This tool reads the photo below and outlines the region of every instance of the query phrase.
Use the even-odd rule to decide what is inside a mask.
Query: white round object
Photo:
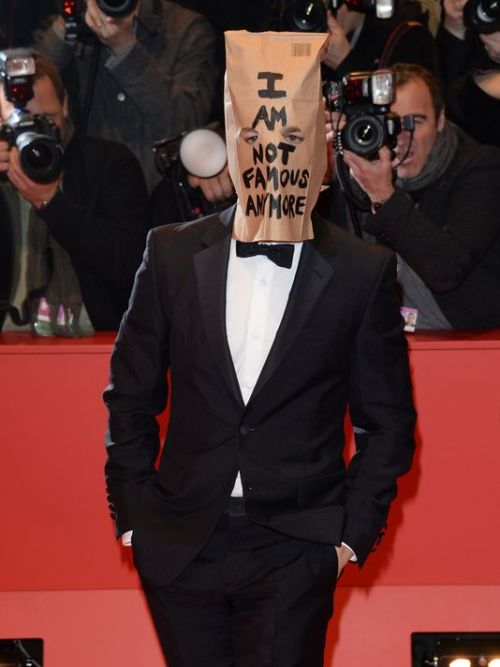
[[[226,148],[224,140],[214,131],[206,129],[198,129],[189,133],[182,139],[180,147],[180,158],[183,165],[189,173],[195,176],[205,178],[214,176],[220,172],[226,164],[227,158]]]

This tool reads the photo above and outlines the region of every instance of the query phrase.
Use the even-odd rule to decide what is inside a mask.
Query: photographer
[[[397,62],[407,62],[421,65],[437,74],[437,55],[433,37],[427,27],[427,18],[419,3],[413,0],[407,0],[400,3],[395,15],[390,19],[377,18],[374,10],[363,12],[350,9],[348,3],[342,4],[334,16],[332,12],[328,11],[328,26],[329,38],[326,51],[322,63],[326,66],[324,79],[339,80],[346,74],[353,71],[373,70],[382,67],[386,67]]]
[[[436,80],[426,70],[414,65],[399,65],[395,67],[397,79],[397,98],[391,109],[402,118],[412,116],[415,127],[414,132],[404,130],[398,135],[394,161],[387,145],[380,149],[378,159],[369,161],[352,152],[345,151],[344,159],[357,182],[370,199],[372,212],[358,215],[364,236],[393,249],[399,256],[399,279],[403,294],[403,306],[415,310],[417,315],[416,329],[484,328],[500,326],[500,188],[500,152],[494,148],[479,145],[445,119],[444,110]],[[350,227],[352,223],[337,181],[328,193],[331,219],[342,226]]]
[[[155,141],[203,125],[209,120],[213,100],[216,72],[214,61],[214,33],[206,19],[172,3],[159,0],[140,0],[131,13],[119,18],[110,16],[101,9],[102,1],[86,0],[81,20],[89,29],[92,38],[69,43],[65,39],[65,28],[62,16],[54,17],[49,28],[37,35],[36,48],[54,61],[62,72],[78,122],[86,126],[87,134],[125,143],[135,154],[141,162],[150,191],[160,179],[153,162],[152,147]]]
[[[443,0],[444,19],[437,36],[437,42],[443,77],[446,87],[446,100],[449,117],[479,142],[493,144],[500,147],[500,127],[498,121],[500,114],[500,17],[493,23],[493,27],[497,26],[497,30],[490,32],[478,32],[484,28],[479,21],[476,29],[467,28],[464,19],[465,0]],[[489,24],[486,29],[492,29]]]
[[[5,78],[0,89],[0,116],[3,124],[0,145],[0,171],[5,176],[0,188],[0,207],[3,213],[0,220],[0,300],[0,329],[31,330],[41,334],[85,335],[97,330],[115,330],[127,305],[135,271],[141,259],[146,233],[147,192],[138,161],[125,146],[107,141],[78,136],[74,131],[68,112],[66,95],[56,69],[49,61],[35,54],[33,97],[27,104],[27,111],[48,118],[59,128],[65,149],[63,171],[49,180],[28,176],[21,162],[19,149],[6,139],[5,130],[12,127],[14,104],[7,99]]]

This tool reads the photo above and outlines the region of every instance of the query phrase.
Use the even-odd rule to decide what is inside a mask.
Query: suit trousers
[[[291,538],[252,522],[238,508],[243,506],[231,502],[205,547],[177,578],[165,588],[155,588],[145,585],[144,589],[163,651],[169,667],[322,667],[327,626],[333,612],[333,599],[338,567],[337,555],[334,546]]]

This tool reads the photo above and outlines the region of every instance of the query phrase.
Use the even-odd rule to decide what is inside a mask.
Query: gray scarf
[[[396,187],[408,192],[418,191],[435,181],[444,174],[454,157],[458,146],[458,135],[456,126],[448,121],[446,121],[443,130],[439,133],[435,143],[430,153],[428,160],[423,169],[418,176],[406,179],[396,179]]]

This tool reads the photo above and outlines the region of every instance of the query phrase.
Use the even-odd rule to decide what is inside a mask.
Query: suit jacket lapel
[[[226,324],[226,293],[227,273],[231,234],[231,225],[234,213],[234,206],[219,215],[219,224],[215,226],[207,224],[207,230],[201,241],[203,249],[194,256],[194,263],[203,321],[212,353],[231,391],[240,405],[244,404],[228,344]],[[256,395],[277,369],[293,342],[307,322],[322,292],[334,275],[334,269],[327,257],[334,255],[334,246],[328,231],[329,224],[315,214],[313,221],[315,236],[314,240],[305,242],[297,272],[282,321],[268,356],[248,404],[250,405]]]
[[[328,224],[317,215],[313,216],[313,223],[315,236],[313,240],[305,242],[294,282],[283,317],[272,346],[249,402],[250,405],[256,395],[277,369],[294,341],[300,334],[315,307],[320,296],[334,275],[334,267],[326,258],[334,254],[334,246],[331,237],[328,233]]]
[[[194,256],[194,264],[203,322],[211,350],[217,365],[236,399],[243,407],[243,401],[232,359],[227,339],[226,320],[226,293],[227,273],[231,234],[231,224],[235,208],[234,206],[218,215],[219,224],[215,226],[207,224],[207,230],[201,241],[203,249]]]

